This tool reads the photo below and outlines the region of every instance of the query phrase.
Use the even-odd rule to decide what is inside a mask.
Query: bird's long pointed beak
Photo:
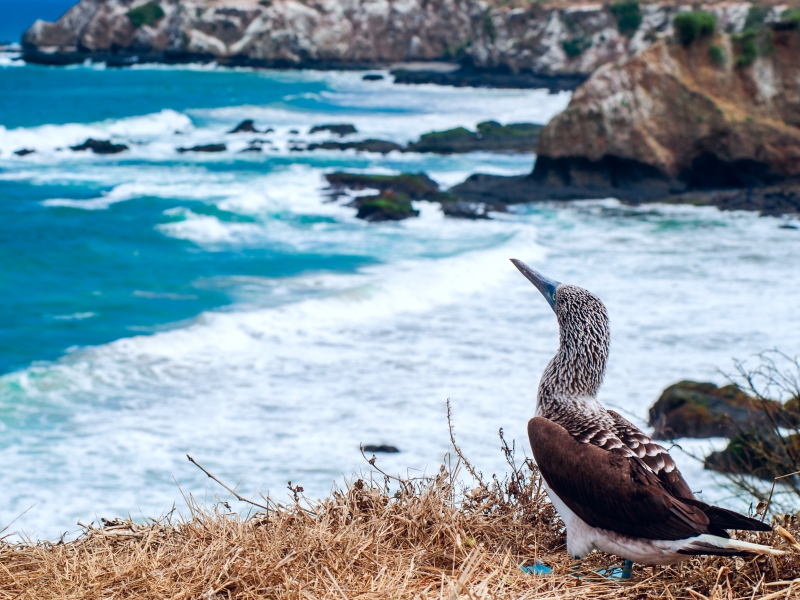
[[[517,268],[540,292],[548,302],[555,312],[555,301],[556,291],[560,283],[543,275],[531,268],[520,260],[511,258],[510,260]]]

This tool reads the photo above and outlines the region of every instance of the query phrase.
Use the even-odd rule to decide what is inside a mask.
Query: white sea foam
[[[6,154],[25,148],[49,154],[57,150],[80,144],[89,138],[131,142],[140,139],[145,140],[166,135],[171,135],[176,131],[190,130],[192,126],[190,117],[172,110],[166,109],[154,114],[88,124],[72,123],[60,125],[43,125],[38,127],[7,129],[0,125],[0,152]],[[90,151],[69,154],[70,158],[79,159],[93,156]],[[38,158],[35,154],[25,159]]]
[[[252,223],[224,222],[213,216],[196,214],[190,210],[183,208],[176,208],[164,212],[169,215],[181,217],[181,220],[158,225],[157,229],[166,235],[180,239],[190,240],[198,244],[208,246],[215,246],[221,244],[253,244],[262,239],[263,229],[257,225]]]
[[[0,68],[15,67],[22,67],[26,65],[25,61],[20,60],[20,52],[0,52]]]
[[[80,312],[66,315],[57,315],[53,317],[56,320],[72,321],[73,320],[83,320],[91,318],[97,315],[93,312]]]

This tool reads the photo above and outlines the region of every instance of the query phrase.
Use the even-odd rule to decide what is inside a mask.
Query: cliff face
[[[649,46],[658,38],[670,35],[675,6],[645,5],[627,20],[604,5],[596,4],[560,9],[528,4],[523,8],[493,5],[482,0],[82,0],[56,23],[36,22],[22,38],[26,60],[59,64],[93,58],[118,64],[146,60],[168,61],[215,60],[224,64],[289,67],[312,66],[350,67],[381,66],[404,61],[455,60],[480,69],[549,75],[590,73],[603,64],[621,60]],[[724,4],[713,9],[722,28],[740,31],[750,4]]]
[[[539,185],[562,190],[561,196],[609,195],[637,194],[646,196],[693,189],[764,186],[800,178],[800,29],[793,23],[784,27],[768,28],[761,34],[759,56],[744,57],[743,41],[724,34],[699,40],[688,46],[672,41],[661,41],[645,52],[621,63],[604,65],[576,90],[566,111],[555,117],[540,134],[533,178]]]

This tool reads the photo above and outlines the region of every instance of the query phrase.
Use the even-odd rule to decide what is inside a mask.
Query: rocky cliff
[[[443,60],[457,61],[472,69],[551,76],[568,74],[587,75],[604,64],[617,62],[650,46],[657,39],[670,35],[676,6],[655,4],[641,6],[634,0],[623,0],[611,5],[589,4],[558,8],[528,2],[515,7],[514,1],[487,0],[82,0],[56,23],[38,21],[23,35],[24,56],[27,61],[60,64],[93,59],[120,65],[140,61],[170,62],[212,60],[224,64],[281,67],[330,67],[349,68],[383,66],[399,62]],[[750,4],[734,3],[713,7],[722,28],[735,32],[742,29]]]
[[[725,209],[757,210],[764,214],[800,213],[800,11],[778,21],[757,23],[739,35],[712,30],[682,41],[679,35],[656,42],[652,47],[629,59],[602,66],[576,90],[566,110],[552,119],[540,132],[536,150],[537,158],[532,175],[517,177],[474,175],[451,191],[471,201],[523,202],[550,199],[561,200],[614,197],[635,202],[659,200],[715,205]]]
[[[744,36],[706,35],[688,44],[665,39],[639,55],[621,63],[603,66],[575,92],[567,109],[551,121],[540,134],[533,183],[559,190],[562,195],[577,197],[604,195],[652,197],[688,190],[716,188],[751,188],[800,179],[800,25],[787,21]]]

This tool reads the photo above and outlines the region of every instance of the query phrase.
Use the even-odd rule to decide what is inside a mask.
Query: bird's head
[[[518,259],[511,259],[511,261],[524,276],[539,290],[555,313],[561,325],[576,318],[586,321],[599,320],[607,327],[608,318],[606,308],[600,299],[589,291],[577,286],[561,283],[545,276],[530,267]]]
[[[590,393],[596,392],[602,380],[609,348],[610,336],[607,311],[601,300],[589,291],[577,286],[561,283],[544,276],[517,259],[510,259],[517,268],[543,295],[555,313],[559,324],[560,336],[560,350],[557,356],[558,366],[571,372],[576,368],[586,374],[581,377],[582,381],[570,386],[575,390]]]

